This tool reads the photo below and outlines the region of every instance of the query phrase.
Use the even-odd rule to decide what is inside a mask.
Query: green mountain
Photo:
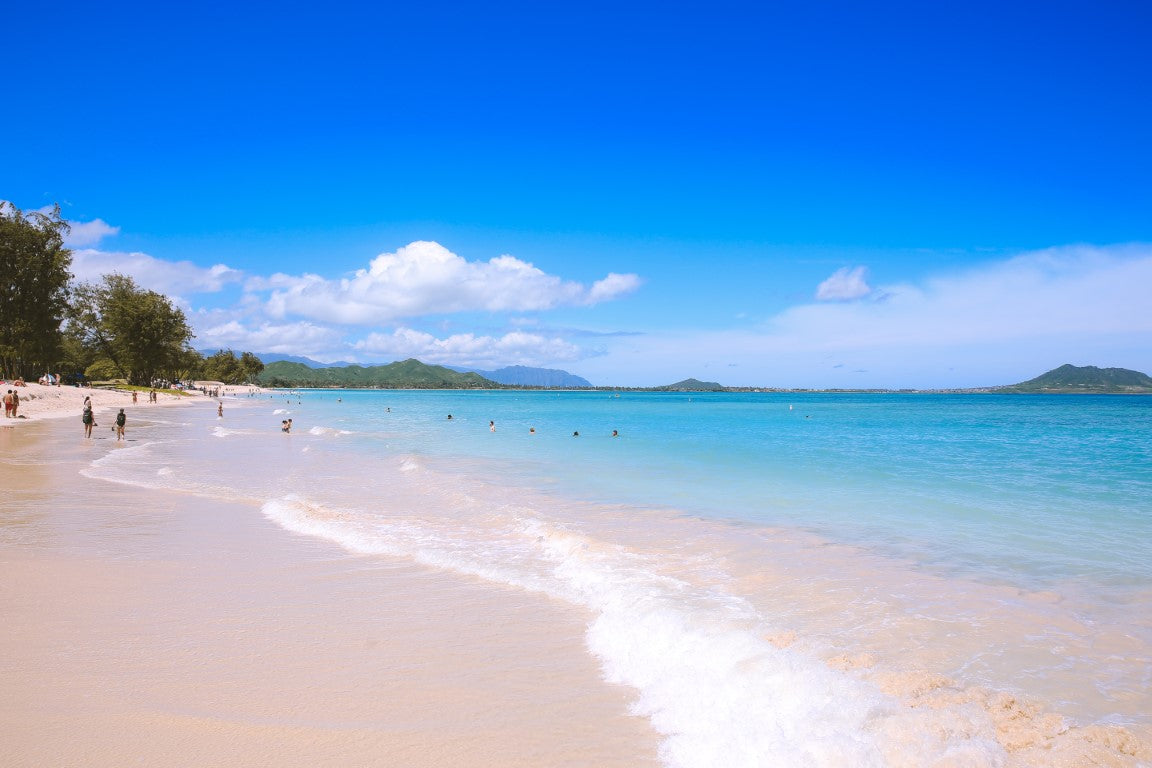
[[[655,388],[664,391],[691,392],[716,391],[722,391],[725,389],[721,384],[714,382],[706,382],[698,380],[694,378],[690,378],[673,384]]]
[[[1152,378],[1141,372],[1119,368],[1100,368],[1093,366],[1077,367],[1068,363],[1031,380],[1017,384],[996,388],[996,392],[1015,393],[1100,393],[1119,394],[1152,393]]]
[[[264,386],[285,388],[308,387],[409,389],[457,389],[500,388],[499,384],[474,373],[460,373],[441,366],[432,366],[413,359],[381,366],[364,367],[355,365],[341,367],[313,368],[298,362],[281,361],[268,364],[257,378],[259,383]]]

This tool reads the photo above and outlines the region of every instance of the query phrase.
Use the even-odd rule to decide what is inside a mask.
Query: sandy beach
[[[291,534],[264,518],[256,507],[109,483],[79,475],[100,452],[122,450],[102,428],[90,441],[59,419],[78,415],[86,393],[104,410],[130,406],[130,394],[31,385],[20,429],[1,429],[0,596],[5,631],[0,642],[0,735],[8,766],[393,766],[656,766],[657,739],[646,720],[628,715],[630,690],[604,683],[582,640],[587,616],[543,596],[505,590],[396,559],[351,557],[330,543]],[[160,412],[142,402],[134,408],[129,430]],[[183,402],[186,408],[214,408],[213,401]],[[182,412],[165,408],[166,419]]]
[[[113,412],[120,407],[133,408],[180,405],[205,399],[205,395],[198,391],[182,392],[166,389],[157,389],[157,403],[148,403],[148,392],[138,392],[137,402],[133,403],[132,392],[119,390],[68,386],[54,386],[31,382],[23,386],[16,386],[10,381],[5,381],[0,387],[0,392],[7,392],[10,388],[19,395],[20,400],[17,417],[0,419],[0,426],[16,426],[33,421],[74,417],[79,422],[85,397],[91,398],[95,415],[99,418],[104,413]],[[219,382],[195,382],[207,388],[219,388],[225,396],[244,396],[265,391],[259,387],[244,385],[225,385]]]

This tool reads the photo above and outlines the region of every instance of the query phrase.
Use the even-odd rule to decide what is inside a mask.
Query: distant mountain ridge
[[[588,380],[563,370],[538,368],[516,365],[501,368],[493,371],[453,366],[444,366],[460,372],[473,372],[504,385],[552,388],[576,388],[593,387]]]
[[[440,366],[432,366],[413,359],[381,366],[367,366],[351,365],[342,367],[312,368],[299,362],[279,361],[268,364],[256,379],[261,385],[280,388],[307,387],[413,389],[464,389],[493,388],[501,385],[474,373],[462,373]]]
[[[476,373],[489,380],[501,384],[513,386],[554,387],[592,387],[591,383],[582,377],[575,375],[563,370],[539,368],[518,365],[505,367],[492,371],[445,364],[444,368],[461,373]],[[278,362],[288,362],[301,364],[313,369],[322,369],[352,367],[373,368],[389,365],[384,363],[353,363],[345,361],[325,363],[306,357],[274,353],[256,353],[257,357],[266,365]],[[216,350],[200,352],[206,355],[214,354]]]
[[[1099,368],[1095,366],[1078,367],[1070,364],[1065,364],[1030,380],[1012,385],[994,388],[994,391],[1009,393],[1092,393],[1099,394],[1152,393],[1152,377],[1137,371],[1120,368]]]
[[[357,364],[345,361],[340,361],[329,363],[325,363],[314,360],[307,357],[297,356],[275,353],[256,353],[256,356],[266,365],[276,362],[288,362],[299,363],[315,369],[340,367],[341,368]],[[376,364],[366,364],[369,366]]]

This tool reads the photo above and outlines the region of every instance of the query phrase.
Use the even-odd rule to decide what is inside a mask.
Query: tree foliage
[[[84,376],[91,381],[108,381],[120,377],[120,372],[116,365],[107,358],[98,358],[84,369]]]
[[[36,212],[26,214],[9,202],[0,202],[0,368],[6,375],[34,378],[54,368],[60,360],[62,335],[61,327],[67,308],[70,281],[71,251],[64,247],[64,237],[69,231],[68,223],[61,219],[59,205],[47,214]]]
[[[263,364],[253,353],[245,352],[238,358],[233,351],[229,349],[220,351],[204,359],[199,375],[207,380],[217,381],[227,384],[240,384],[254,381],[264,368]]]
[[[131,277],[114,273],[103,277],[99,283],[81,283],[75,287],[68,329],[84,346],[107,358],[123,377],[135,385],[148,386],[158,379],[177,379],[188,362],[188,343],[193,335],[183,312],[161,294],[139,288]]]

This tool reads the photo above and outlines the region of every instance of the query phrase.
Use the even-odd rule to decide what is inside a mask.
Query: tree
[[[68,330],[86,347],[107,358],[132,385],[149,386],[158,378],[176,379],[188,362],[188,343],[193,334],[183,312],[161,294],[139,288],[130,277],[115,273],[103,276],[101,283],[83,283],[75,286]]]
[[[255,355],[249,352],[244,352],[238,359],[230,348],[229,350],[221,350],[205,359],[202,371],[204,378],[226,384],[239,384],[251,381],[263,370],[264,365]]]
[[[60,361],[54,372],[64,376],[68,381],[84,377],[86,369],[97,360],[97,355],[91,350],[85,348],[74,334],[64,333],[61,348]]]
[[[36,212],[26,214],[9,202],[0,202],[0,370],[10,376],[37,377],[55,367],[60,362],[62,334],[61,325],[67,309],[70,279],[71,251],[64,247],[63,240],[69,229],[68,223],[61,219],[59,205],[47,214]]]
[[[108,358],[98,358],[84,369],[84,377],[90,381],[110,381],[117,378],[120,374],[119,370]]]
[[[240,359],[240,363],[244,373],[244,377],[241,383],[246,382],[255,382],[257,377],[264,370],[264,364],[256,355],[250,352],[243,352]]]
[[[221,350],[212,355],[206,357],[202,369],[202,374],[205,379],[230,384],[242,383],[242,372],[240,362],[231,349],[228,350]]]
[[[197,351],[191,348],[186,348],[182,354],[176,370],[177,374],[176,378],[183,380],[190,380],[198,378],[203,378],[203,367],[206,359]]]

